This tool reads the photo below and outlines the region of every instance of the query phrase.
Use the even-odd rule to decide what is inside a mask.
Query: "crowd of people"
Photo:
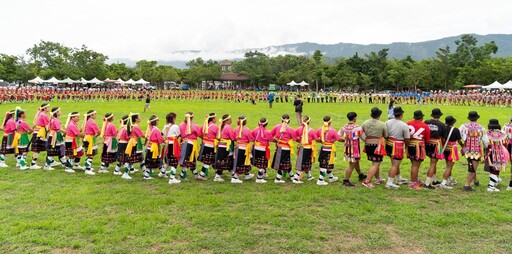
[[[276,170],[275,184],[283,184],[288,176],[293,184],[302,184],[304,179],[313,180],[312,168],[317,162],[319,172],[316,184],[323,185],[338,181],[338,177],[334,175],[334,163],[336,156],[336,142],[343,142],[342,158],[349,163],[342,182],[347,188],[356,186],[350,180],[354,169],[362,186],[369,188],[382,184],[389,189],[398,189],[402,183],[415,190],[439,188],[452,189],[457,183],[451,174],[454,163],[459,160],[459,144],[461,153],[468,160],[468,174],[462,190],[473,191],[472,185],[480,185],[475,175],[481,162],[489,175],[488,192],[498,192],[499,173],[507,167],[512,146],[512,119],[501,128],[498,119],[490,119],[486,129],[478,123],[480,117],[476,111],[468,112],[468,122],[454,128],[457,119],[449,115],[441,122],[443,114],[437,107],[431,111],[431,119],[426,120],[422,110],[413,111],[413,120],[403,122],[405,112],[399,107],[390,106],[389,119],[385,122],[380,120],[382,112],[378,107],[371,108],[370,119],[358,126],[356,112],[347,113],[348,122],[339,129],[334,129],[331,116],[323,116],[320,128],[312,128],[314,120],[307,116],[302,116],[300,125],[296,130],[289,126],[290,116],[286,114],[282,115],[280,123],[270,129],[266,118],[260,118],[254,130],[248,127],[248,119],[244,116],[233,117],[227,113],[221,116],[211,113],[202,118],[200,125],[196,124],[193,112],[187,112],[182,122],[178,122],[178,115],[173,112],[166,114],[163,129],[159,128],[160,119],[154,114],[147,119],[148,127],[144,132],[140,127],[141,114],[131,113],[120,117],[118,127],[113,113],[105,113],[100,129],[97,124],[97,112],[91,109],[82,115],[78,112],[69,112],[63,125],[60,119],[62,113],[60,108],[44,102],[35,113],[32,124],[28,123],[27,112],[19,107],[6,113],[1,129],[4,133],[0,150],[0,167],[8,167],[8,160],[6,156],[13,155],[19,170],[42,169],[38,164],[39,153],[46,152],[43,170],[53,170],[58,166],[63,166],[65,172],[72,173],[81,169],[88,175],[95,175],[92,163],[95,156],[101,155],[101,166],[97,173],[108,173],[108,168],[112,165],[114,169],[113,174],[130,180],[138,164],[143,172],[143,179],[153,179],[153,171],[158,171],[158,177],[169,178],[169,184],[177,184],[186,179],[189,171],[196,180],[208,180],[210,168],[215,174],[212,181],[219,182],[225,181],[223,174],[227,170],[231,183],[242,183],[255,177],[251,172],[254,166],[257,170],[256,183],[266,183],[268,168]],[[406,157],[411,160],[411,172],[409,180],[401,176],[401,162]],[[392,160],[387,179],[381,176],[380,165],[386,155]],[[419,167],[428,156],[430,162],[425,181],[419,178]],[[364,152],[372,165],[365,174],[359,164]],[[437,167],[440,160],[445,160],[446,166],[441,178],[437,179]],[[27,153],[33,151],[31,160],[27,162]],[[275,151],[271,157],[271,144],[275,144]],[[197,162],[201,162],[201,170],[196,170]],[[512,190],[512,179],[507,189]],[[295,163],[290,159],[297,154]]]

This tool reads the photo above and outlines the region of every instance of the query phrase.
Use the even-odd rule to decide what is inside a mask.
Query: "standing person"
[[[247,120],[245,116],[240,116],[237,122],[239,126],[235,129],[236,139],[235,138],[236,144],[234,151],[234,156],[233,169],[234,173],[232,176],[231,183],[244,183],[240,179],[240,175],[249,173],[251,169],[250,157],[251,151],[251,146],[250,142],[255,139],[252,135],[251,130],[246,126]],[[250,177],[245,177],[246,180],[251,179],[254,175]]]
[[[272,107],[274,100],[275,94],[273,92],[269,92],[268,96],[269,108],[273,108]]]
[[[213,164],[216,174],[214,178],[214,182],[224,182],[224,179],[222,177],[223,170],[232,171],[233,167],[233,151],[234,145],[233,141],[235,140],[236,136],[231,126],[232,122],[231,116],[228,114],[222,115],[222,117],[217,135],[218,144],[216,148],[215,159],[215,163]]]
[[[349,166],[346,171],[345,177],[343,181],[343,185],[347,187],[355,187],[355,185],[350,182],[350,178],[352,173],[355,168],[357,172],[359,181],[362,181],[368,177],[361,172],[359,163],[361,156],[360,143],[360,139],[363,135],[363,130],[360,126],[356,124],[357,118],[357,114],[354,112],[349,112],[347,115],[348,123],[341,128],[340,132],[340,136],[345,143],[344,155],[344,159],[349,162]]]
[[[393,119],[395,118],[394,113],[394,107],[395,109],[394,103],[394,99],[391,98],[387,109],[387,113],[388,119]]]
[[[470,111],[467,118],[470,122],[462,125],[459,129],[461,133],[461,137],[464,143],[462,151],[468,161],[468,173],[466,181],[463,187],[463,191],[471,191],[475,190],[469,185],[474,181],[476,186],[476,171],[478,167],[480,161],[483,156],[482,148],[488,146],[489,141],[484,127],[477,123],[477,121],[480,117],[476,111]]]
[[[182,143],[181,147],[179,163],[181,167],[180,177],[182,181],[187,178],[186,176],[188,169],[191,169],[195,179],[197,179],[196,162],[198,154],[198,146],[197,142],[198,132],[198,127],[193,121],[194,116],[193,112],[187,112],[185,115],[185,120],[179,126]]]
[[[439,186],[439,188],[448,189],[454,189],[451,187],[457,183],[452,177],[452,171],[454,163],[459,160],[459,153],[457,147],[457,141],[462,148],[464,145],[461,139],[461,135],[459,129],[453,126],[457,120],[451,116],[447,116],[445,119],[446,129],[447,134],[443,152],[446,163],[446,167],[445,171],[443,175],[443,180]]]
[[[150,108],[150,102],[151,100],[150,95],[148,92],[146,95],[144,110],[143,112],[145,113],[147,109],[149,112]]]
[[[38,156],[40,152],[46,151],[47,143],[47,130],[49,123],[49,119],[47,114],[50,110],[50,105],[44,102],[39,108],[34,118],[33,126],[34,132],[31,141],[31,151],[33,152],[31,164],[29,169],[40,169],[41,167],[36,164],[37,162]]]
[[[270,150],[269,143],[273,141],[273,137],[269,130],[266,129],[268,123],[267,119],[263,117],[260,120],[257,127],[252,131],[252,135],[254,138],[254,146],[252,152],[251,165],[255,166],[258,170],[257,178],[255,183],[266,183],[266,179],[263,179],[266,172],[266,170],[269,166],[270,158]]]
[[[323,121],[323,126],[318,130],[316,135],[322,143],[321,149],[319,155],[319,159],[320,173],[319,178],[317,181],[317,185],[329,185],[325,180],[324,182],[324,177],[329,176],[329,182],[334,182],[338,180],[338,177],[334,176],[332,172],[333,171],[336,154],[336,149],[335,142],[341,139],[338,132],[331,127],[332,118],[329,116],[324,116]]]
[[[143,179],[148,180],[152,179],[153,169],[162,168],[162,161],[160,157],[160,147],[163,142],[164,144],[164,139],[160,131],[157,126],[158,126],[159,120],[155,115],[151,115],[148,121],[148,125],[146,133],[146,138],[147,142],[145,160],[145,167],[143,174]]]
[[[447,136],[446,129],[446,125],[439,120],[443,114],[439,108],[433,108],[431,115],[432,119],[424,121],[429,126],[430,134],[430,140],[426,144],[426,154],[430,159],[430,166],[427,173],[427,177],[425,183],[426,188],[436,187],[441,183],[437,181],[436,173],[438,160],[443,159],[444,155],[442,151],[443,145],[445,142],[445,137]]]
[[[65,125],[66,127],[65,146],[66,150],[65,153],[67,160],[65,172],[70,173],[75,173],[74,169],[83,169],[79,164],[80,159],[84,152],[82,146],[78,146],[77,138],[82,138],[85,136],[81,132],[78,126],[78,122],[80,119],[80,114],[77,112],[73,112],[68,114],[67,120]]]
[[[50,120],[49,127],[48,144],[46,161],[44,169],[47,170],[53,170],[53,166],[61,165],[65,165],[67,160],[64,155],[65,155],[64,138],[62,134],[66,132],[64,128],[62,128],[61,123],[59,118],[61,115],[61,111],[59,107],[54,107],[51,111],[52,116]],[[54,162],[54,156],[58,156],[59,162]]]
[[[292,176],[292,171],[290,157],[294,154],[293,149],[293,141],[295,138],[295,134],[294,130],[290,127],[288,125],[290,118],[288,114],[284,114],[281,118],[282,123],[275,126],[271,131],[272,136],[276,142],[276,150],[272,162],[272,168],[278,171],[274,183],[285,183],[283,178],[287,172]]]
[[[302,122],[302,116],[303,106],[303,102],[301,99],[301,95],[297,95],[294,101],[294,105],[295,111],[296,116],[298,125],[300,126]]]
[[[19,164],[20,170],[25,170],[29,168],[26,163],[26,159],[30,144],[30,140],[28,135],[34,131],[30,127],[26,122],[26,112],[19,107],[17,107],[15,113],[16,118],[15,119],[17,126],[15,134],[13,139],[12,146],[15,150],[17,157],[17,164]]]
[[[488,185],[487,192],[498,192],[500,191],[497,187],[500,181],[499,175],[500,171],[504,171],[510,158],[510,155],[504,145],[506,137],[505,132],[501,131],[501,127],[497,119],[490,119],[488,125],[488,130],[486,134],[489,140],[488,146],[486,147],[485,162],[484,170],[489,172],[490,181]]]
[[[511,117],[509,122],[505,123],[503,127],[503,131],[506,135],[506,146],[507,150],[511,156],[511,160],[512,158],[512,117]],[[511,179],[507,188],[507,192],[508,191],[512,190],[512,176]],[[511,174],[512,172],[512,163],[511,165]],[[510,104],[510,97],[508,103]]]
[[[117,161],[118,142],[117,135],[118,131],[113,123],[114,119],[113,113],[107,113],[104,117],[100,135],[103,139],[103,142],[101,158],[101,167],[98,173],[108,173],[107,169],[109,165]],[[114,175],[117,175],[120,173],[118,166],[114,172],[119,172]]]
[[[371,109],[371,119],[367,120],[362,124],[363,134],[362,138],[365,143],[365,151],[367,155],[368,159],[372,164],[367,174],[366,180],[361,184],[365,187],[372,188],[376,187],[371,183],[373,177],[376,176],[376,184],[380,184],[384,183],[384,179],[380,179],[380,165],[382,161],[384,155],[386,155],[385,146],[386,143],[385,140],[388,136],[388,133],[385,122],[379,121],[383,111],[375,107]]]
[[[393,182],[396,176],[399,184],[407,183],[407,181],[398,177],[400,171],[399,167],[404,156],[404,147],[409,141],[410,137],[409,128],[407,124],[402,121],[403,116],[404,112],[401,107],[395,107],[393,113],[395,118],[390,120],[386,121],[386,126],[388,133],[388,138],[386,144],[386,153],[391,159],[391,168],[389,172],[386,188],[391,189],[397,189],[400,187]]]
[[[317,135],[316,130],[310,128],[310,123],[311,121],[309,116],[303,116],[302,120],[302,124],[299,128],[295,130],[296,141],[299,143],[299,147],[297,156],[296,167],[296,173],[292,179],[292,183],[296,183],[298,184],[302,183],[302,175],[304,171],[307,174],[308,180],[313,180],[314,178],[311,174],[312,165],[315,161],[316,155],[316,143]]]
[[[418,176],[420,167],[422,163],[426,156],[425,146],[430,139],[430,130],[428,125],[423,122],[424,115],[421,110],[414,111],[414,120],[407,122],[409,130],[410,137],[410,141],[407,145],[407,151],[408,157],[411,161],[411,182],[409,185],[410,189],[418,190],[422,190],[421,184]],[[435,187],[426,187],[430,189]]]
[[[0,167],[5,168],[9,166],[5,163],[6,155],[9,154],[14,154],[15,152],[13,147],[12,146],[12,141],[14,137],[16,131],[16,127],[17,127],[15,120],[14,122],[15,116],[15,110],[10,110],[12,111],[7,112],[3,122],[1,128],[4,132],[0,149]]]
[[[169,174],[169,184],[173,184],[182,183],[175,176],[178,165],[178,161],[180,157],[180,148],[179,144],[180,130],[176,122],[176,117],[177,115],[173,112],[171,112],[166,115],[166,124],[163,130],[164,135],[166,139],[167,148],[164,154],[166,162],[166,165],[170,167]],[[161,168],[163,168],[165,173],[165,166]]]
[[[142,171],[147,171],[144,163],[143,154],[143,144],[142,140],[145,136],[140,127],[139,124],[141,122],[140,113],[130,113],[128,118],[128,122],[126,128],[126,133],[129,139],[125,151],[127,158],[128,167],[131,171],[135,163],[140,163]]]
[[[129,176],[130,170],[130,168],[128,162],[128,156],[125,152],[129,141],[129,137],[127,131],[127,127],[129,120],[130,115],[125,115],[121,118],[120,122],[121,124],[118,131],[117,137],[119,141],[118,145],[118,149],[117,158],[118,166],[124,168],[124,172],[122,175],[122,179],[133,179],[131,178],[133,177]],[[115,176],[119,173],[114,172]]]
[[[92,168],[92,163],[94,156],[98,154],[97,150],[96,139],[100,134],[100,131],[95,121],[96,117],[96,111],[90,109],[84,116],[84,122],[82,127],[85,131],[85,134],[83,142],[84,149],[86,154],[87,158],[84,164],[85,174],[90,175],[95,175]]]
[[[198,161],[202,162],[203,164],[201,172],[199,173],[198,180],[207,180],[208,172],[210,166],[214,163],[215,159],[215,148],[217,144],[216,138],[219,131],[219,127],[215,125],[216,121],[216,113],[211,113],[206,116],[202,128],[199,128],[198,136],[202,138],[202,143],[199,152]]]

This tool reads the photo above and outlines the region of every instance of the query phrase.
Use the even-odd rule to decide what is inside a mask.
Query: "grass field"
[[[510,178],[509,169],[503,176],[502,193],[488,193],[484,190],[489,178],[481,166],[477,171],[482,185],[473,193],[463,192],[460,188],[466,174],[466,169],[459,161],[454,168],[454,177],[460,182],[455,190],[412,191],[404,187],[395,191],[385,190],[382,185],[375,189],[366,189],[359,185],[353,189],[344,188],[340,182],[318,187],[313,180],[297,187],[288,180],[286,184],[277,185],[270,181],[263,186],[249,181],[239,185],[212,182],[198,182],[193,180],[171,186],[164,180],[143,181],[141,171],[136,173],[133,180],[125,180],[111,174],[87,176],[80,171],[75,174],[67,174],[61,169],[49,172],[38,170],[19,171],[13,167],[0,170],[0,253],[225,253],[441,253],[510,253],[512,229],[512,193],[503,190]],[[249,127],[254,127],[261,116],[268,117],[270,127],[279,122],[281,114],[288,113],[293,116],[292,104],[274,104],[274,109],[269,109],[267,104],[204,102],[153,102],[149,113],[142,114],[145,130],[145,122],[153,112],[162,119],[170,111],[178,112],[180,122],[185,111],[194,111],[199,125],[206,113],[215,112],[219,115],[230,113],[234,118],[242,114],[247,116]],[[312,127],[319,128],[324,114],[333,116],[333,127],[340,128],[346,121],[346,112],[357,111],[359,124],[369,118],[370,104],[305,104],[303,113],[312,117]],[[120,102],[70,103],[64,102],[51,104],[62,107],[62,112],[96,110],[100,116],[112,111],[117,118],[129,112],[142,112],[144,102]],[[498,118],[502,125],[512,114],[509,108],[475,108],[482,115],[480,122],[486,125],[490,117]],[[451,115],[458,119],[457,126],[464,122],[470,107],[452,106],[441,106],[444,116]],[[428,116],[433,106],[403,105],[406,120],[411,119],[413,110],[420,109]],[[334,174],[342,178],[347,165],[339,155]],[[32,119],[38,104],[22,104],[23,108],[29,110],[28,119]],[[405,159],[402,168],[402,176],[409,177],[410,163]],[[386,177],[390,164],[387,157],[381,168]],[[428,161],[421,166],[420,177],[425,178]],[[361,166],[365,172],[369,165],[364,154]],[[13,104],[0,106],[0,113],[13,108]],[[318,178],[318,164],[314,165],[313,174]],[[15,165],[12,156],[8,156],[8,165]],[[93,163],[96,170],[100,165],[97,157]],[[441,162],[439,171],[443,172],[445,163]],[[380,104],[380,108],[385,111],[386,105]],[[269,170],[271,180],[275,172]],[[355,173],[351,181],[357,182]]]

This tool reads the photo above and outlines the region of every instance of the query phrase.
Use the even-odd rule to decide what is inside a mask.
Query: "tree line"
[[[311,89],[317,89],[331,87],[335,89],[381,90],[385,89],[398,90],[415,88],[422,89],[458,89],[467,84],[489,84],[496,80],[502,83],[512,79],[512,57],[494,57],[499,48],[494,41],[480,45],[472,35],[463,35],[455,42],[456,48],[444,47],[436,50],[436,57],[417,61],[408,56],[402,59],[389,58],[387,48],[361,56],[356,53],[353,57],[332,59],[324,56],[318,49],[312,56],[282,55],[272,57],[257,51],[247,52],[242,60],[234,61],[232,71],[246,75],[250,79],[246,85],[263,86],[274,84],[284,85],[292,80],[299,82],[303,80],[311,84]],[[178,69],[171,66],[159,65],[157,61],[145,60],[139,61],[132,67],[122,63],[113,63],[107,64],[108,56],[89,49],[84,45],[80,48],[71,48],[55,42],[42,41],[25,51],[25,55],[17,56],[0,54],[0,78],[9,81],[17,81],[24,82],[37,76],[48,78],[54,76],[59,79],[69,78],[76,79],[82,77],[89,79],[96,77],[100,79],[110,78],[135,79],[142,78],[160,86],[166,81],[184,82],[197,85],[203,81],[218,81],[222,73],[221,67],[218,61],[199,58],[187,62],[187,68]]]

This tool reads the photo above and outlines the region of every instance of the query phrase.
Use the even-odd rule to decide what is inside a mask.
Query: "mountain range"
[[[196,50],[187,50],[173,51],[163,57],[164,59],[157,61],[162,65],[171,65],[178,68],[186,68],[185,63],[198,57],[205,59],[222,60],[226,59],[231,60],[238,60],[243,59],[244,54],[249,51],[257,50],[270,56],[274,56],[287,54],[311,56],[315,50],[320,50],[326,58],[331,58],[350,57],[357,53],[361,56],[371,52],[377,52],[384,48],[388,48],[388,58],[394,58],[401,59],[409,55],[414,59],[418,60],[435,57],[437,49],[449,46],[453,52],[456,48],[455,41],[460,39],[461,35],[421,42],[396,42],[388,44],[367,44],[369,45],[349,43],[323,44],[308,42],[270,46],[262,48],[256,48],[240,49],[223,52],[219,52]],[[512,34],[492,34],[486,35],[470,34],[478,40],[478,46],[491,41],[497,42],[498,50],[496,56],[505,57],[512,56]],[[135,61],[127,59],[111,59],[110,62],[123,62],[131,66],[135,65]]]

